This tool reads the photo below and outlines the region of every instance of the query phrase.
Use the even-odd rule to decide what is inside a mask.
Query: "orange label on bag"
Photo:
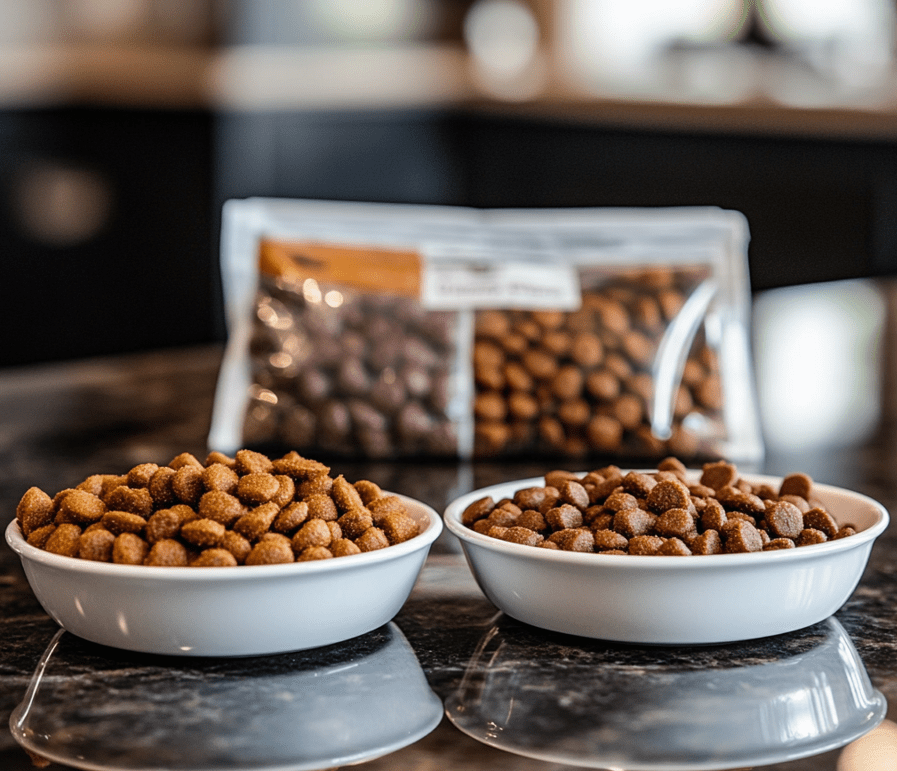
[[[376,247],[342,246],[310,242],[261,239],[259,249],[259,270],[270,275],[296,281],[313,279],[321,283],[338,283],[359,289],[419,298],[421,285],[421,261],[417,252],[389,250]]]

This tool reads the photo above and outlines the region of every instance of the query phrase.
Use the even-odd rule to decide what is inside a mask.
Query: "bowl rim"
[[[80,559],[52,553],[28,544],[20,530],[17,519],[13,519],[6,528],[6,541],[22,560],[69,572],[122,579],[137,578],[144,580],[173,581],[226,582],[303,576],[348,570],[394,560],[430,546],[444,529],[442,519],[435,509],[424,502],[396,493],[390,492],[386,494],[397,496],[413,509],[426,517],[427,525],[418,535],[404,542],[373,551],[332,559],[265,565],[238,565],[238,571],[232,567],[209,567],[197,568],[126,565]]]
[[[636,568],[640,570],[700,569],[721,568],[756,564],[758,560],[769,563],[799,561],[817,558],[854,549],[874,541],[888,526],[890,519],[887,509],[879,502],[864,494],[832,485],[814,482],[814,488],[821,492],[845,495],[872,508],[877,515],[876,521],[870,526],[848,537],[796,548],[746,553],[728,553],[708,555],[691,555],[701,559],[659,559],[657,555],[603,554],[599,552],[585,553],[544,549],[500,540],[477,532],[461,523],[461,514],[468,505],[484,497],[498,493],[503,497],[510,492],[534,486],[544,486],[544,475],[499,483],[471,491],[451,501],[444,512],[444,520],[447,529],[462,541],[462,546],[470,545],[517,558],[529,558],[550,563],[578,564],[607,567],[612,565],[622,570]],[[740,476],[747,480],[773,484],[782,481],[783,477],[747,473]],[[641,473],[656,473],[656,469],[635,469]]]

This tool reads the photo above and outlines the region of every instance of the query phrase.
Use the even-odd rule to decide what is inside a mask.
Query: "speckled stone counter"
[[[59,766],[119,769],[313,769],[358,764],[371,769],[557,769],[581,766],[622,769],[711,769],[758,767],[794,770],[869,771],[897,766],[897,538],[894,525],[876,542],[867,571],[849,602],[831,619],[791,634],[739,644],[690,648],[650,648],[574,638],[529,627],[498,613],[477,588],[453,537],[445,532],[435,544],[411,597],[392,623],[354,640],[312,651],[251,659],[176,659],[123,652],[88,643],[61,631],[35,601],[15,554],[3,544],[0,555],[0,768],[9,771],[31,768],[33,762],[5,727],[10,715]],[[0,523],[5,527],[21,494],[31,485],[60,490],[99,470],[121,472],[144,461],[164,462],[183,450],[203,456],[220,350],[205,347],[0,372]],[[488,484],[541,474],[545,464],[435,462],[404,464],[354,462],[339,466],[348,478],[368,478],[441,509],[455,496]],[[876,443],[811,457],[769,457],[759,471],[772,474],[806,471],[817,480],[861,491],[897,511],[894,433],[883,429]]]

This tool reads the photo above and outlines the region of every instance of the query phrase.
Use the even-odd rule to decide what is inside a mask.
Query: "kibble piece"
[[[147,488],[134,489],[121,485],[112,490],[108,495],[105,501],[106,507],[111,510],[117,510],[129,512],[147,518],[152,514],[154,506],[153,498]]]
[[[727,511],[737,511],[748,514],[757,514],[761,515],[765,513],[766,507],[762,499],[751,493],[745,492],[733,486],[720,488],[717,492],[717,498]]]
[[[647,474],[639,472],[631,471],[624,476],[622,483],[624,490],[637,498],[646,498],[650,493],[657,483],[654,478]]]
[[[336,521],[342,530],[345,537],[353,540],[358,537],[374,524],[371,513],[360,504],[356,509],[349,511],[344,514]],[[400,516],[402,515],[394,512],[385,516],[380,522],[385,522],[391,516]]]
[[[582,512],[574,506],[567,504],[560,505],[549,509],[545,514],[545,519],[550,528],[556,531],[573,528],[579,528],[583,525]]]
[[[118,564],[140,565],[144,563],[150,547],[146,541],[134,533],[125,532],[116,537],[112,549],[112,562]]]
[[[296,556],[296,561],[312,561],[332,558],[335,556],[330,549],[320,546],[313,546],[305,549]]]
[[[545,539],[540,542],[537,545],[538,548],[543,548],[551,550],[560,550],[560,546],[553,542],[547,539]]]
[[[61,501],[59,510],[66,521],[84,526],[100,520],[107,509],[105,503],[97,496],[82,490],[75,489],[69,492]]]
[[[270,501],[279,491],[280,485],[276,477],[270,473],[262,472],[251,472],[241,477],[237,485],[236,496],[246,505],[258,505]]]
[[[398,496],[392,495],[385,495],[371,502],[367,507],[373,517],[375,526],[381,518],[392,511],[405,511],[405,506],[402,500]]]
[[[419,527],[417,521],[409,514],[397,512],[392,512],[384,517],[379,526],[382,529],[391,545],[395,545],[407,541],[419,534]]]
[[[664,512],[670,509],[687,509],[691,504],[691,496],[686,485],[677,479],[666,479],[658,482],[648,494],[646,501],[648,508],[656,513]]]
[[[796,539],[804,528],[804,517],[799,509],[792,503],[785,501],[775,501],[767,510],[765,516],[768,530],[773,539],[778,538]]]
[[[779,500],[786,501],[795,505],[804,514],[812,508],[808,501],[801,496],[797,495],[786,494],[778,497]]]
[[[182,522],[182,518],[177,511],[170,509],[161,509],[150,516],[145,527],[145,531],[146,539],[152,544],[162,540],[175,538],[179,532]]]
[[[734,520],[729,523],[723,533],[725,541],[725,551],[729,553],[754,552],[762,550],[763,542],[755,526],[744,520]]]
[[[45,549],[47,541],[55,530],[57,526],[53,523],[32,530],[26,539],[28,544],[37,548]]]
[[[639,509],[638,499],[632,494],[620,491],[612,494],[607,497],[604,503],[604,507],[610,511],[617,512],[628,509]]]
[[[204,488],[208,491],[218,490],[233,494],[236,489],[239,479],[238,474],[230,467],[221,463],[213,463],[205,468],[202,473],[202,480]]]
[[[587,529],[581,528],[572,528],[570,529],[556,532],[554,535],[559,536],[556,540],[561,550],[577,552],[594,552],[595,542],[592,532]]]
[[[23,534],[26,538],[34,531],[48,525],[53,521],[52,500],[50,496],[42,490],[36,487],[32,487],[27,490],[18,503],[16,511],[16,517]]]
[[[504,527],[511,527],[516,525],[520,513],[502,507],[498,507],[491,512],[485,519],[489,524]]]
[[[275,518],[280,513],[280,509],[273,501],[256,507],[243,515],[233,524],[233,530],[242,535],[250,541],[256,541],[268,532]]]
[[[200,499],[197,510],[201,517],[216,520],[226,527],[230,527],[245,513],[246,509],[238,498],[228,493],[217,490],[207,491]]]
[[[839,539],[847,537],[851,535],[855,535],[857,531],[856,531],[854,527],[849,525],[845,525],[839,529],[833,539]]]
[[[153,475],[157,472],[159,468],[158,464],[152,463],[143,463],[132,468],[127,475],[127,485],[133,488],[142,487],[148,487],[150,481]]]
[[[693,554],[702,555],[718,554],[724,552],[723,543],[718,530],[710,529],[705,531],[700,535],[691,539],[688,544]]]
[[[795,473],[787,476],[782,480],[779,491],[779,496],[790,495],[797,495],[807,500],[811,497],[813,481],[811,477],[804,473]]]
[[[318,494],[307,496],[306,501],[308,507],[309,519],[319,519],[327,521],[336,521],[340,515],[336,505],[330,495]]]
[[[282,508],[289,504],[293,500],[295,493],[295,484],[291,476],[284,475],[274,475],[279,484],[278,492],[270,499],[270,502],[276,504],[278,508]]]
[[[252,546],[249,541],[239,534],[231,530],[226,531],[218,546],[227,550],[233,555],[238,564],[243,564],[251,550]]]
[[[683,462],[677,458],[672,456],[662,459],[658,465],[658,470],[667,471],[671,471],[679,477],[684,478],[687,473],[687,468]]]
[[[657,534],[670,538],[676,537],[685,540],[692,537],[697,534],[695,522],[690,512],[686,509],[678,508],[680,509],[669,509],[658,516],[654,526]]]
[[[347,481],[343,475],[339,475],[334,480],[331,492],[331,497],[338,508],[342,512],[347,512],[365,507],[359,493],[352,484]]]
[[[795,548],[795,544],[793,540],[789,538],[779,537],[781,538],[773,538],[763,546],[763,551],[770,551]]]
[[[384,494],[381,488],[375,483],[369,480],[357,480],[354,484],[355,489],[359,494],[364,505],[366,505],[380,497]]]
[[[803,527],[822,531],[830,539],[834,538],[837,534],[839,529],[837,524],[833,518],[826,510],[816,507],[803,514]]]
[[[355,540],[356,545],[364,552],[373,551],[379,549],[389,547],[389,542],[383,530],[375,526],[369,528],[357,538]]]
[[[89,476],[77,485],[75,489],[83,490],[102,498],[107,490],[104,486],[104,478],[109,475],[98,474]]]
[[[331,542],[342,539],[343,537],[343,532],[341,527],[337,521],[326,521],[326,525],[330,531]],[[278,534],[270,533],[269,535],[273,537]]]
[[[629,539],[628,552],[633,555],[654,555],[665,542],[663,538],[655,535],[638,535]]]
[[[348,556],[361,553],[361,549],[352,541],[346,538],[342,538],[330,544],[329,549],[334,557],[339,557]]]
[[[222,548],[209,548],[201,552],[200,555],[190,562],[190,567],[230,567],[237,566],[238,562],[231,552]]]
[[[87,560],[105,562],[111,562],[113,545],[116,535],[103,528],[97,528],[84,533],[79,537],[78,552],[78,557]]]
[[[176,473],[175,469],[167,466],[164,466],[157,469],[149,481],[147,487],[153,502],[154,508],[160,508],[170,506],[177,502],[177,497],[172,488],[172,482]]]
[[[592,530],[592,532],[595,548],[599,550],[624,550],[628,547],[629,541],[625,536],[616,531],[608,529]]]
[[[613,517],[612,529],[616,532],[627,538],[649,534],[653,529],[657,521],[657,516],[640,508],[627,508],[617,512]]]
[[[548,529],[548,525],[542,513],[533,509],[526,509],[517,519],[516,526],[523,527],[538,532]]]
[[[189,543],[202,549],[218,546],[225,532],[225,527],[218,521],[211,519],[198,519],[182,525],[179,536]]]
[[[320,519],[310,519],[296,532],[291,541],[293,551],[297,554],[303,550],[311,546],[328,546],[331,542],[331,532],[324,520]]]
[[[795,540],[796,546],[806,546],[826,542],[828,539],[826,535],[823,531],[812,528],[805,528]]]
[[[275,540],[262,540],[253,546],[246,558],[244,564],[249,566],[254,565],[281,564],[291,563],[295,561],[293,550],[290,544]]]
[[[262,453],[245,449],[235,452],[235,466],[238,473],[244,475],[255,473],[271,473],[274,469],[273,463],[270,458]]]
[[[209,467],[215,464],[220,464],[232,469],[235,468],[236,463],[235,459],[219,451],[212,451],[207,456],[204,465]]]
[[[185,452],[178,455],[170,461],[167,465],[176,471],[185,466],[192,466],[202,469],[203,465],[195,456],[188,452]]]
[[[580,482],[575,480],[566,480],[559,486],[560,500],[581,509],[587,508],[590,502],[588,494]]]
[[[288,475],[297,480],[304,480],[315,477],[326,477],[330,472],[330,467],[317,461],[305,458],[292,450],[280,459],[272,461],[272,469],[275,473]]]
[[[703,464],[700,480],[700,484],[718,491],[723,488],[734,484],[737,479],[737,469],[734,464],[722,461]]]
[[[54,531],[47,540],[45,547],[46,551],[64,556],[77,557],[80,543],[80,537],[83,531],[77,524],[65,523],[57,526]]]
[[[700,515],[700,521],[702,529],[707,530],[715,530],[718,532],[722,532],[728,521],[728,517],[724,508],[716,499],[707,499],[703,510]]]
[[[514,526],[516,527],[504,528],[502,533],[500,539],[511,543],[515,543],[528,546],[536,546],[542,540],[542,536],[528,529]]]
[[[293,533],[301,525],[308,519],[308,504],[304,501],[295,501],[282,509],[275,518],[271,525],[273,531],[289,535]]]
[[[154,543],[150,548],[144,561],[144,564],[149,566],[170,567],[186,567],[189,561],[187,550],[183,544],[174,539],[164,539]]]
[[[100,521],[105,529],[116,535],[127,532],[134,533],[141,533],[148,523],[145,518],[133,513],[120,511],[107,511],[103,516]]]
[[[693,553],[686,543],[677,537],[673,537],[666,540],[655,553],[658,556],[689,556]]]

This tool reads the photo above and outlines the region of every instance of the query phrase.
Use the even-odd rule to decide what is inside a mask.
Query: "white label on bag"
[[[574,266],[557,263],[505,260],[425,260],[422,272],[421,303],[426,310],[459,310],[492,308],[541,310],[546,309],[570,311],[579,309],[581,302],[581,291],[578,274]]]

